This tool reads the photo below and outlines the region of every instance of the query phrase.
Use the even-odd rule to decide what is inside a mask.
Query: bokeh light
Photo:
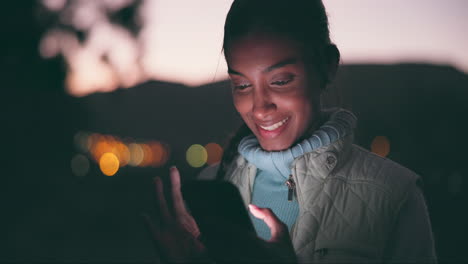
[[[81,154],[77,154],[72,158],[71,163],[71,169],[74,175],[78,177],[83,177],[87,175],[89,171],[90,166],[89,161],[87,157]]]
[[[119,167],[123,167],[127,165],[138,167],[161,167],[168,162],[170,155],[170,149],[168,144],[160,141],[151,141],[143,143],[138,143],[129,137],[124,140],[116,136],[80,131],[75,134],[73,139],[76,148],[82,153],[86,153],[90,159],[98,163],[100,163],[104,155],[110,153],[118,160]]]
[[[116,154],[120,162],[120,166],[123,167],[127,165],[129,163],[130,159],[130,152],[127,146],[123,143],[119,141],[116,141],[114,142],[113,153]]]
[[[90,153],[92,150],[94,145],[98,143],[101,137],[101,135],[97,133],[93,133],[89,135],[87,139],[87,149]]]
[[[154,141],[146,144],[140,144],[140,148],[142,149],[143,153],[143,160],[141,161],[139,166],[143,166],[144,167],[148,166],[159,167],[163,166],[167,161],[169,157],[169,152],[168,147],[163,143],[158,141]]]
[[[195,168],[198,168],[203,166],[207,162],[208,154],[206,150],[203,146],[198,144],[193,144],[195,145],[190,146],[187,151],[186,154],[186,159],[189,165]]]
[[[142,148],[143,152],[144,153],[142,162],[140,164],[141,167],[151,166],[153,159],[153,155],[151,147],[147,144],[140,144],[141,148]]]
[[[115,154],[113,153],[108,152],[103,154],[100,158],[99,163],[100,168],[103,174],[107,176],[112,176],[116,174],[119,169],[120,164],[119,160]]]
[[[223,151],[222,147],[219,144],[215,143],[208,143],[205,147],[208,156],[207,159],[206,163],[209,165],[212,165],[220,162],[222,157]]]
[[[371,151],[376,154],[382,157],[386,157],[389,154],[390,150],[390,143],[387,137],[383,136],[376,136],[373,140],[371,144]]]
[[[128,147],[130,152],[130,156],[129,165],[134,166],[138,166],[143,162],[144,156],[144,151],[142,147],[138,144],[134,143],[130,143]]]
[[[169,155],[167,147],[162,143],[157,141],[155,142],[150,142],[148,145],[150,148],[152,152],[152,159],[151,166],[160,167],[164,165],[167,161]]]
[[[84,132],[82,131],[78,131],[74,136],[74,143],[77,149],[82,152],[85,153],[89,151],[89,147],[88,142],[89,133]]]
[[[104,153],[111,152],[113,152],[113,148],[110,141],[107,140],[106,137],[102,136],[102,138],[101,136],[95,145],[94,143],[90,151],[93,157],[96,161],[99,161],[101,157]]]

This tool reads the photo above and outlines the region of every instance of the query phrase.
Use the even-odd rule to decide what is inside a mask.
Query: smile
[[[268,131],[272,131],[277,129],[282,126],[288,121],[289,117],[286,118],[281,121],[274,124],[270,126],[259,126],[263,129]]]

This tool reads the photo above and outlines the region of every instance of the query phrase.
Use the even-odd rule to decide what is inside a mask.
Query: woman
[[[217,176],[236,185],[254,217],[254,225],[259,237],[267,241],[272,254],[290,255],[292,242],[295,257],[287,259],[302,262],[413,262],[436,262],[430,224],[424,199],[418,185],[420,177],[407,169],[387,159],[379,157],[351,143],[357,118],[350,112],[342,109],[322,110],[320,98],[328,83],[332,80],[338,66],[340,55],[338,49],[330,41],[327,16],[321,0],[235,0],[227,16],[223,47],[233,88],[233,102],[245,124],[233,138],[226,150],[219,167],[207,169],[201,177],[206,178],[215,171]],[[175,260],[189,260],[193,252],[203,252],[203,245],[197,240],[199,233],[195,222],[185,209],[180,193],[180,178],[174,167],[171,171],[172,191],[175,208],[173,217],[165,202],[161,181],[157,180],[156,185],[164,221],[171,224],[154,229],[156,239],[165,250],[165,254]],[[184,240],[190,252],[183,252],[175,248]]]

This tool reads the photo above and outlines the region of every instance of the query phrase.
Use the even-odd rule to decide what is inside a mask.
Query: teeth
[[[272,131],[278,128],[284,124],[286,123],[286,121],[290,118],[288,117],[283,120],[270,126],[264,127],[266,126],[259,126],[263,129],[268,131]]]

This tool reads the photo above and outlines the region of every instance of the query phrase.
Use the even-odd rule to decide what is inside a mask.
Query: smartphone
[[[255,263],[260,262],[269,263],[273,262],[269,253],[265,251],[264,241],[258,238],[248,213],[247,209],[237,188],[231,183],[216,180],[214,181],[197,181],[186,183],[182,186],[182,193],[187,207],[197,223],[201,233],[200,240],[206,246],[208,254],[216,263]]]
[[[241,196],[236,186],[228,182],[216,180],[198,181],[186,182],[182,187],[182,192],[186,205],[200,228],[201,235],[209,235],[219,231],[219,228],[225,223],[226,227],[235,227],[237,230],[256,233]]]

